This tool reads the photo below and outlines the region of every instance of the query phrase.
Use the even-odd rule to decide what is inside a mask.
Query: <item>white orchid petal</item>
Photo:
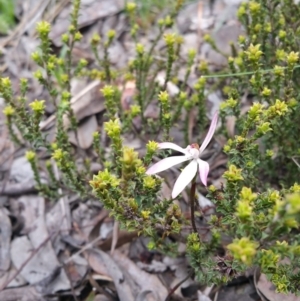
[[[198,165],[196,160],[192,160],[183,170],[178,178],[175,183],[173,189],[172,194],[172,198],[176,198],[184,189],[193,179],[195,176],[197,172],[197,165]]]
[[[171,157],[170,157],[163,159],[149,168],[146,172],[146,174],[151,175],[158,173],[167,169],[173,166],[191,159],[191,157],[185,156],[173,156]]]
[[[207,186],[207,179],[209,171],[209,164],[207,162],[200,159],[198,159],[197,162],[199,166],[199,171],[200,179],[204,186]]]
[[[209,143],[212,138],[213,135],[216,129],[217,124],[218,120],[218,112],[216,112],[213,117],[210,127],[206,136],[200,148],[200,153],[202,153],[205,149]]]
[[[178,151],[184,154],[188,153],[187,152],[186,150],[174,143],[168,142],[162,142],[164,143],[159,143],[159,149],[172,149],[176,151]]]

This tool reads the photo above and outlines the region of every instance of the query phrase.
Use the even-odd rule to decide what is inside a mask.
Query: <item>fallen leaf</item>
[[[74,286],[78,285],[82,280],[86,274],[88,270],[89,269],[87,260],[84,258],[78,255],[74,255],[76,256],[72,256],[72,261],[69,261],[65,266],[65,270],[67,273],[69,278]]]
[[[26,181],[21,183],[13,183],[9,182],[4,185],[5,186],[0,186],[0,190],[2,195],[17,196],[23,194],[25,194],[37,192],[36,186],[36,182],[32,179],[30,179]]]
[[[161,273],[167,270],[167,267],[163,262],[155,260],[152,260],[150,264],[146,264],[142,262],[136,262],[137,266],[143,270],[148,272]]]
[[[12,241],[11,248],[11,256],[14,266],[18,269],[22,268],[20,274],[31,284],[35,284],[39,292],[48,293],[54,293],[58,291],[70,289],[70,283],[63,269],[60,268],[60,264],[52,247],[51,242],[46,240],[49,236],[46,225],[45,218],[45,209],[44,198],[31,195],[18,198],[18,201],[23,207],[22,215],[24,219],[25,228],[28,232],[26,236],[17,237]],[[35,249],[38,249],[44,241],[48,242],[34,255]],[[33,256],[23,268],[24,261],[25,263],[33,253]]]
[[[122,90],[121,101],[121,105],[123,110],[128,111],[133,102],[133,98],[136,92],[136,86],[134,81],[127,81],[125,84],[124,88],[120,87],[121,92]]]
[[[71,105],[76,119],[80,121],[83,118],[101,111],[104,110],[104,104],[103,100],[99,95],[98,91],[99,89],[100,81],[96,80],[87,85],[84,89],[74,95],[71,100]],[[40,130],[44,130],[54,125],[54,120],[55,122],[56,116],[52,114],[47,120],[40,122]],[[70,122],[66,115],[64,115],[63,123],[64,121],[64,127],[69,128]]]
[[[200,291],[196,292],[198,293],[198,301],[211,301],[211,299]]]
[[[4,208],[0,208],[0,260],[0,277],[9,269],[10,265],[10,244],[12,232],[11,223],[9,218],[8,217],[8,213],[6,209]]]
[[[94,115],[88,118],[84,121],[80,123],[76,131],[77,132],[71,131],[68,133],[70,142],[83,149],[87,149],[92,146],[93,140],[93,134],[97,129],[98,125],[97,120],[95,115]],[[77,141],[76,137],[76,134],[78,139]]]
[[[117,264],[113,258],[106,253],[100,250],[96,250],[95,249],[91,250],[87,250],[87,257],[89,257],[93,252],[94,260],[100,261],[99,262],[100,266],[102,266],[106,268],[108,274],[113,280],[118,293],[118,298],[119,296],[120,301],[130,301],[134,300],[134,294],[130,285],[131,283],[129,276],[124,274],[120,268],[119,264]]]
[[[94,1],[84,6],[83,5],[80,7],[78,23],[79,28],[81,28],[91,24],[95,23],[96,20],[118,13],[124,6],[124,1],[114,0],[102,0],[100,1]],[[70,24],[70,18],[69,18],[71,10],[71,6],[69,6],[64,9],[56,20],[54,25],[53,25],[49,36],[53,43],[58,47],[62,46],[61,35],[67,32]]]
[[[147,300],[147,295],[151,294],[152,292],[153,291],[145,290],[147,291],[143,291],[139,293],[135,300],[136,301],[143,301]],[[155,299],[158,301],[160,300]]]
[[[138,285],[140,287],[140,291],[151,291],[157,300],[165,300],[168,294],[168,292],[156,275],[150,274],[143,271],[132,261],[126,256],[116,249],[112,256],[116,262],[125,270],[126,270]]]
[[[197,29],[198,17],[198,1],[197,1],[186,5],[185,6],[179,13],[177,17],[177,23],[178,29],[181,34],[184,34],[190,31],[193,31]]]
[[[29,162],[24,155],[23,157],[19,157],[15,159],[14,160],[11,167],[10,174],[10,180],[15,181],[19,183],[28,181],[34,179],[34,175],[33,171]]]

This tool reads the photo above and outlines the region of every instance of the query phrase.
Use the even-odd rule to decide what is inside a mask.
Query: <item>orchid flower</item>
[[[184,154],[184,156],[174,156],[166,158],[157,163],[152,166],[147,170],[146,174],[153,175],[163,171],[172,167],[180,163],[191,160],[191,161],[182,171],[175,183],[172,193],[172,198],[176,198],[193,179],[197,173],[197,168],[199,171],[200,179],[203,185],[207,186],[207,178],[209,171],[209,164],[205,161],[201,160],[200,157],[203,152],[211,140],[216,128],[217,123],[219,114],[215,113],[212,120],[209,130],[201,146],[195,143],[188,145],[185,149],[181,147],[176,144],[169,142],[164,142],[159,144],[159,149],[172,149],[176,151],[180,152]]]

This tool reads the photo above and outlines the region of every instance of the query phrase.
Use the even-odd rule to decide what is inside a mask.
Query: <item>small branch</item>
[[[173,287],[169,292],[169,293],[166,298],[165,301],[170,301],[171,299],[171,297],[180,285],[184,283],[188,278],[192,276],[193,272],[193,270],[191,270],[186,277]]]
[[[88,243],[77,252],[75,253],[70,257],[63,262],[64,266],[65,265],[71,262],[74,258],[82,253],[87,250],[93,247],[95,243],[99,241],[100,239],[101,241],[101,236],[98,236],[98,237],[94,239],[94,240],[89,243]]]

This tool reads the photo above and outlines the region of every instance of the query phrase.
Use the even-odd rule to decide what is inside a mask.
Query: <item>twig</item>
[[[166,301],[170,301],[171,299],[171,297],[180,285],[186,281],[193,273],[193,270],[191,270],[187,276],[177,284],[170,290],[168,295],[165,300]]]
[[[296,157],[291,157],[291,158],[295,164],[296,164],[299,169],[300,167],[300,165],[295,158]]]
[[[78,256],[79,255],[88,249],[93,247],[93,246],[97,241],[101,240],[101,236],[98,236],[98,237],[89,243],[87,244],[83,247],[77,252],[73,254],[73,255],[66,260],[65,260],[63,264],[65,264],[65,265],[72,261],[74,257]]]

